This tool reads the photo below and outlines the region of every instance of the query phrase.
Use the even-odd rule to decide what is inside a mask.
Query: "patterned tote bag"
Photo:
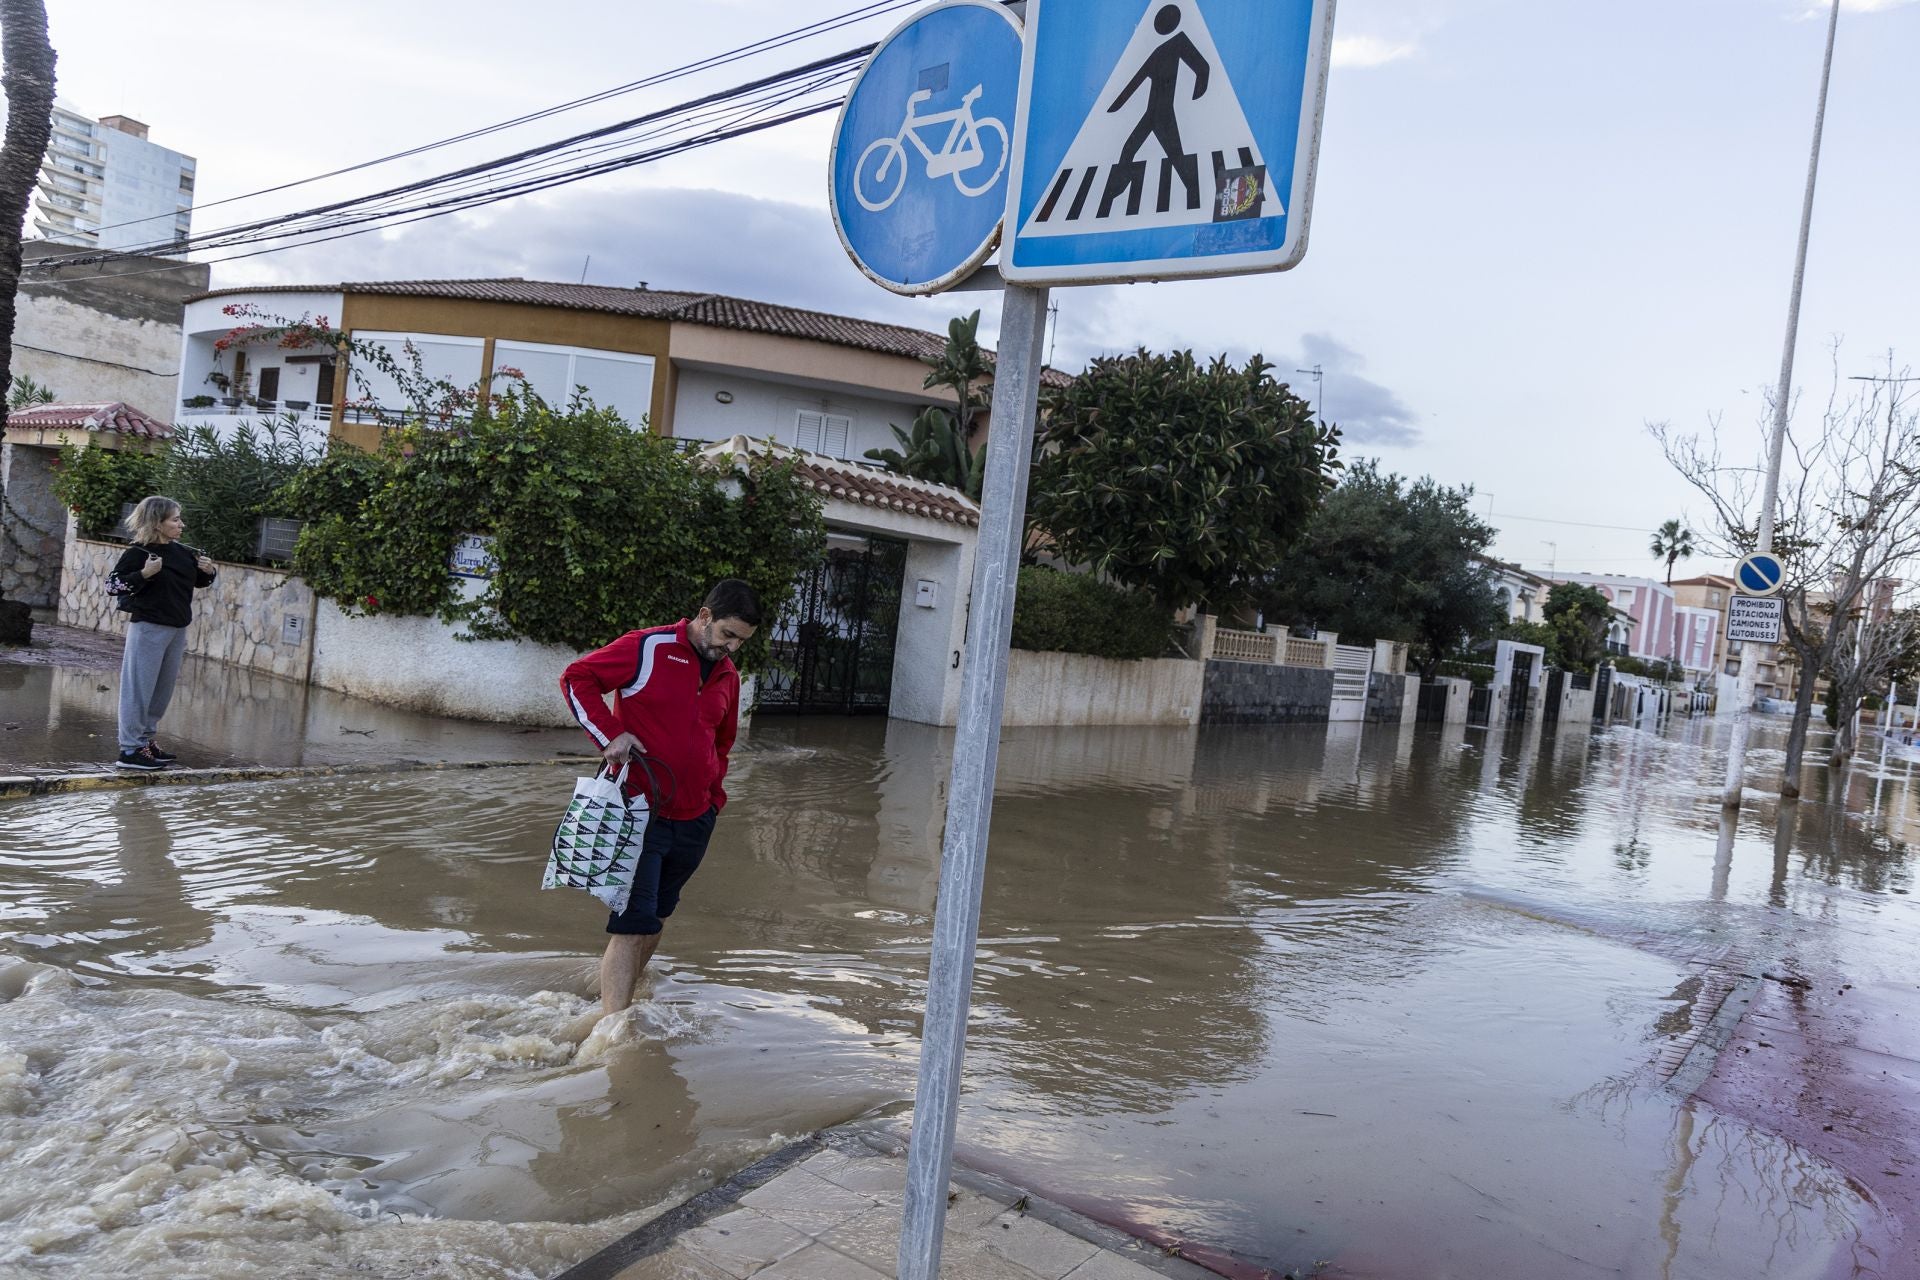
[[[626,909],[651,810],[645,793],[628,798],[624,789],[631,765],[623,766],[616,776],[609,765],[592,777],[578,778],[572,799],[555,832],[542,886],[543,890],[564,887],[586,889],[616,914]],[[644,763],[640,767],[651,776]]]

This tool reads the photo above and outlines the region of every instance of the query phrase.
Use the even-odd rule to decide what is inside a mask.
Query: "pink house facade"
[[[1673,588],[1655,579],[1606,574],[1559,574],[1557,580],[1596,587],[1616,608],[1633,618],[1627,643],[1627,654],[1646,661],[1675,660],[1688,672],[1703,674],[1713,672],[1721,618],[1717,611],[1677,605]]]

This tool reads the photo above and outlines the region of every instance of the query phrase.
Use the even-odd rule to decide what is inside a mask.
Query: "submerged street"
[[[1911,1276],[1909,1103],[1881,1086],[1914,1071],[1913,766],[1857,767],[1842,802],[1751,803],[1728,841],[1718,827],[1716,723],[1678,718],[1661,729],[1382,727],[1010,730],[1003,749],[960,1129],[960,1158],[1100,1219],[1281,1274],[1746,1277]],[[28,1275],[549,1275],[796,1136],[911,1102],[951,734],[898,721],[761,718],[736,755],[730,810],[628,1022],[603,1024],[578,1050],[563,1034],[589,1007],[603,915],[585,894],[538,891],[547,844],[576,766],[125,790],[7,802],[0,900],[6,923],[0,1038],[0,1272]],[[9,721],[28,698],[69,697],[51,722],[84,720],[89,671],[6,693]],[[1851,1007],[1873,1011],[1873,1031],[1833,1043]]]

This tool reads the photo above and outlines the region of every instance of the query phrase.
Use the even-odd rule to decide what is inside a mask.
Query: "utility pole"
[[[1757,551],[1772,554],[1784,442],[1789,414],[1794,360],[1820,153],[1840,4],[1840,0],[1832,0],[1804,196],[1769,453],[1768,468],[1758,526]],[[1741,665],[1729,745],[1728,768],[1722,800],[1723,808],[1737,811],[1743,800],[1746,755],[1751,727],[1752,703],[1757,682],[1759,645],[1747,644],[1742,646]]]
[[[1546,541],[1542,544],[1550,548],[1550,558],[1548,579],[1552,580],[1557,574],[1557,541]]]
[[[1297,369],[1295,373],[1313,376],[1315,384],[1315,412],[1321,426],[1325,427],[1326,419],[1324,408],[1323,381],[1323,366],[1317,362],[1314,367]]]

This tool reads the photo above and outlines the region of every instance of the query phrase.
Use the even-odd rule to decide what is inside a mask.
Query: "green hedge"
[[[1020,649],[1069,652],[1116,659],[1158,658],[1165,654],[1172,640],[1172,615],[1144,593],[1118,588],[1087,575],[1031,566],[1020,570],[1012,633],[1012,646]]]
[[[124,537],[126,531],[120,526],[121,507],[159,491],[164,459],[143,453],[117,451],[101,447],[78,448],[70,445],[62,448],[53,487],[56,497],[76,514],[80,536],[99,539]]]

